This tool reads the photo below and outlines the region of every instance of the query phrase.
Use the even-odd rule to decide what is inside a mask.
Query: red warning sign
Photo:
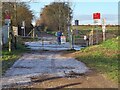
[[[5,13],[5,19],[10,19],[11,17],[9,11],[6,10]]]
[[[100,19],[100,13],[93,13],[93,19]]]

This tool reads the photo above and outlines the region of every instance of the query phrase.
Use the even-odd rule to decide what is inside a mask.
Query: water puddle
[[[44,45],[42,42],[43,41],[40,41],[36,42],[26,42],[25,45],[29,47],[27,48],[29,48],[33,50],[46,50],[55,51],[66,50],[70,50],[71,48],[71,46],[69,42],[67,42],[63,44],[60,45],[56,43],[58,42],[56,42],[44,41]],[[77,50],[81,50],[81,48],[85,48],[77,45],[73,45],[74,49]]]

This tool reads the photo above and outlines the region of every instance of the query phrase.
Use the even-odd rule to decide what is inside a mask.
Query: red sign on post
[[[7,9],[5,12],[5,25],[10,25],[11,21],[10,18],[11,20],[11,16],[9,11]]]
[[[5,13],[5,19],[10,19],[11,17],[9,11],[6,10]]]
[[[100,19],[100,13],[93,13],[93,19]]]

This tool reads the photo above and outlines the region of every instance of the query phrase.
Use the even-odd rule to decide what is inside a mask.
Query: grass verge
[[[23,43],[23,40],[19,38],[18,42],[19,41],[17,44],[17,48],[15,51],[15,49],[11,51],[13,52],[9,52],[8,49],[8,44],[6,45],[5,46],[2,51],[2,60],[1,58],[2,64],[2,75],[4,75],[7,69],[9,69],[14,63],[14,62],[20,58],[24,52],[27,52],[28,50]],[[22,42],[21,43],[21,41],[22,41]]]
[[[118,71],[119,73],[118,66],[118,57],[119,53],[118,52],[120,49],[118,49],[118,38],[114,38],[109,40],[108,40],[99,45],[92,46],[85,48],[78,52],[77,53],[75,57],[79,60],[83,62],[89,67],[93,69],[97,70],[97,71],[102,73],[110,79],[116,82],[118,82]]]

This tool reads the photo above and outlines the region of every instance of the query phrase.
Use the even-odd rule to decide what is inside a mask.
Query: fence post
[[[16,34],[14,37],[15,41],[15,45],[14,43],[15,49],[17,49],[17,39]]]
[[[105,34],[106,30],[106,20],[104,18],[102,21],[102,28],[103,36],[103,40],[104,42],[106,38]]]
[[[8,23],[8,33],[9,45],[9,52],[11,52],[11,41],[10,30],[10,23]]]
[[[35,29],[33,27],[33,40],[35,37]]]

